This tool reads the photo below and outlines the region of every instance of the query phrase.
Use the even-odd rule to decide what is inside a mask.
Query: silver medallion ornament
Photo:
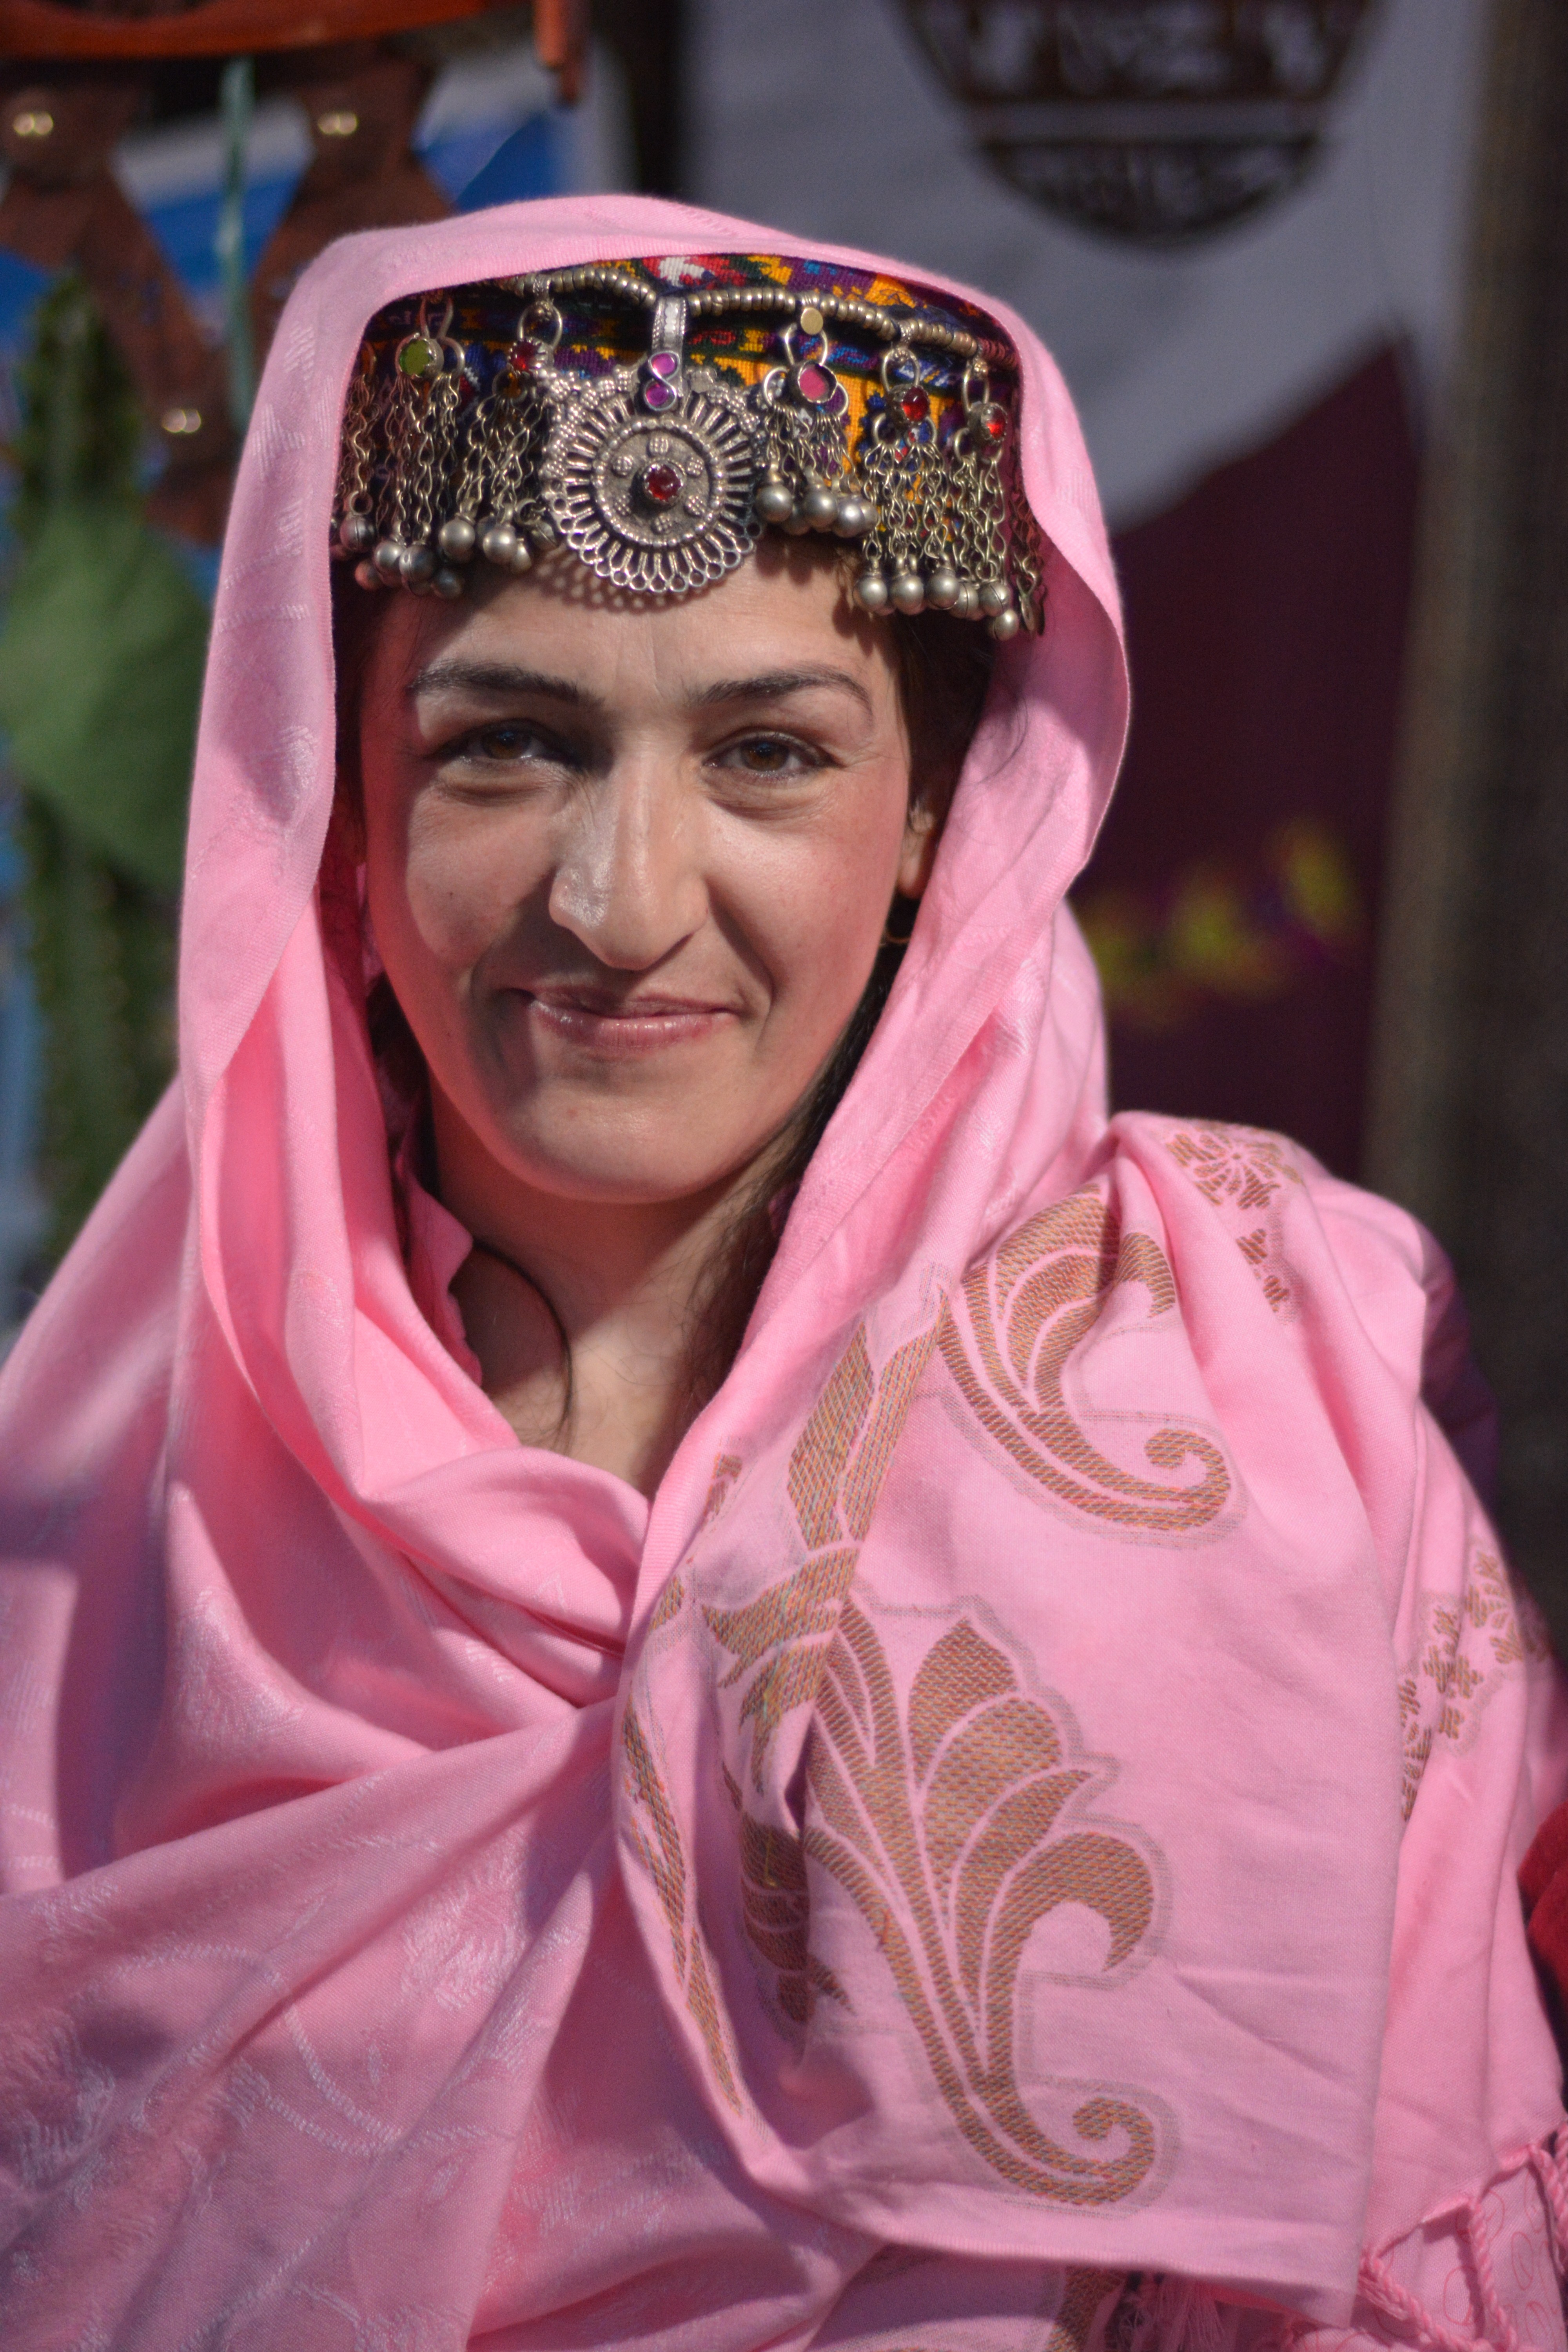
[[[558,534],[598,576],[629,592],[679,595],[720,579],[742,562],[762,528],[752,504],[757,460],[754,428],[744,401],[714,374],[685,366],[688,305],[672,295],[655,303],[647,358],[590,386],[551,371],[552,425],[539,474],[542,495]]]
[[[742,562],[763,527],[752,501],[757,464],[753,425],[743,400],[708,371],[658,366],[672,355],[656,350],[640,369],[623,370],[589,389],[557,394],[554,422],[540,473],[544,501],[561,537],[597,575],[627,591],[679,595],[720,579]]]

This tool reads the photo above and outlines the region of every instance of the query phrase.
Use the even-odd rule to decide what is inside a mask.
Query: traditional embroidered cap
[[[859,541],[865,558],[854,593],[868,614],[934,608],[987,622],[998,639],[1039,627],[1043,543],[1023,493],[1016,456],[1018,362],[1011,343],[979,309],[844,267],[773,256],[721,256],[596,264],[430,292],[388,307],[372,321],[348,396],[334,541],[365,588],[392,584],[457,598],[476,555],[504,570],[526,571],[541,551],[563,541],[600,577],[633,593],[680,595],[717,580],[742,561],[765,526]]]

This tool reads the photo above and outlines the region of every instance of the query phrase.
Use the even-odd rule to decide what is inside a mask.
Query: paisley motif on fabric
[[[1086,2352],[1098,2313],[1111,2293],[1124,2289],[1126,2274],[1084,2266],[1072,2268],[1066,2274],[1063,2292],[1045,2352]]]
[[[1483,1711],[1505,1682],[1521,1673],[1527,1660],[1541,1661],[1551,1655],[1551,1639],[1535,1603],[1511,1579],[1500,1556],[1478,1544],[1471,1550],[1463,1592],[1450,1598],[1426,1597],[1420,1604],[1415,1650],[1398,1684],[1402,1729],[1402,1800],[1404,1818],[1408,1822],[1436,1742],[1447,1742],[1460,1755],[1473,1744]]]
[[[809,1417],[791,1457],[787,1490],[810,1557],[798,1571],[738,1611],[706,1611],[707,1623],[736,1661],[728,1683],[756,1667],[742,1705],[740,1719],[752,1727],[752,1772],[760,1791],[771,1743],[785,1713],[813,1698],[826,1646],[833,1640],[872,1513],[921,1376],[931,1356],[934,1326],[897,1351],[878,1380],[873,1375],[863,1327],[859,1327]]]
[[[1166,1138],[1165,1149],[1203,1193],[1221,1212],[1244,1258],[1248,1262],[1272,1309],[1280,1314],[1295,1305],[1278,1237],[1276,1196],[1287,1186],[1303,1182],[1281,1139],[1268,1132],[1219,1122],[1204,1122],[1185,1127]]]
[[[1169,1263],[1151,1235],[1123,1230],[1111,1206],[1095,1191],[1084,1191],[1035,1215],[969,1273],[942,1322],[937,1341],[950,1373],[975,1419],[1013,1462],[1057,1499],[1104,1526],[1178,1538],[1211,1525],[1231,1499],[1232,1476],[1218,1446],[1198,1431],[1168,1424],[1146,1440],[1143,1454],[1158,1477],[1144,1477],[1112,1462],[1095,1445],[1067,1403],[1062,1386],[1065,1365],[1120,1291],[1134,1286],[1145,1292],[1151,1320],[1174,1306],[1177,1293]]]
[[[712,1475],[705,1503],[700,1526],[705,1528],[716,1518],[727,1501],[732,1486],[743,1465],[739,1457],[731,1454],[721,1453],[715,1457]]]
[[[779,2006],[803,2023],[818,1998],[847,1999],[837,1980],[809,1951],[808,1859],[829,1872],[854,1902],[877,1940],[949,2111],[970,2146],[1016,2189],[1054,2202],[1089,2207],[1121,2200],[1143,2181],[1158,2153],[1154,2117],[1125,2095],[1095,2095],[1078,2106],[1073,2127],[1086,2143],[1117,2142],[1113,2155],[1086,2155],[1045,2133],[1026,2106],[1017,2080],[1015,2031],[1018,1969],[1032,1928],[1058,1906],[1078,1904],[1097,1912],[1108,1929],[1107,1973],[1133,1955],[1152,1924],[1154,1887],[1148,1862],[1124,1832],[1096,1827],[1072,1801],[1104,1774],[1075,1750],[1050,1711],[1020,1691],[1007,1658],[963,1619],[931,1648],[904,1706],[869,1616],[847,1597],[831,1637],[803,1653],[775,1652],[757,1670],[803,1669],[795,1685],[814,1707],[805,1754],[807,1824],[798,1841],[740,1811],[746,1928],[755,1948],[779,1973]]]
[[[657,1892],[669,1932],[674,1969],[705,2046],[716,2086],[731,2108],[740,2113],[742,2104],[713,1985],[713,1972],[696,1906],[694,1885],[678,1818],[634,1697],[626,1706],[620,1736],[624,1767],[633,1809],[633,1845]],[[681,1580],[675,1577],[660,1598],[649,1627],[650,1637],[677,1617],[686,1599]]]
[[[971,2147],[1017,2190],[1061,2204],[1095,2207],[1129,2196],[1148,2176],[1158,2152],[1155,2119],[1131,2097],[1099,2092],[1083,2099],[1071,2120],[1083,2147],[1067,2147],[1042,2128],[1023,2102],[1014,2040],[1018,1972],[1033,1927],[1062,1905],[1092,1909],[1108,1931],[1100,1978],[1134,1958],[1153,1923],[1154,1885],[1150,1864],[1127,1831],[1097,1824],[1083,1807],[1107,1768],[1079,1750],[1070,1726],[1022,1689],[1010,1659],[963,1614],[932,1643],[902,1692],[875,1623],[850,1591],[860,1549],[917,1381],[933,1349],[939,1324],[873,1374],[863,1330],[857,1332],[795,1448],[787,1486],[809,1556],[796,1570],[738,1610],[705,1610],[707,1623],[731,1662],[720,1687],[741,1692],[736,1723],[750,1729],[749,1780],[760,1794],[780,1725],[794,1709],[808,1706],[800,1834],[752,1816],[741,1781],[726,1775],[738,1818],[745,1933],[773,1978],[782,2019],[802,2029],[821,2000],[850,2006],[844,1986],[811,1947],[810,1862],[833,1875],[870,1928],[950,2114]]]

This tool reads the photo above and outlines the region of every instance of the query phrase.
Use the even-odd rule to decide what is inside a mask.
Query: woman
[[[1105,1111],[1098,993],[1062,897],[1088,854],[1121,754],[1127,703],[1113,578],[1082,444],[1051,362],[1006,311],[849,253],[784,257],[768,231],[624,199],[519,207],[337,247],[301,282],[273,348],[235,499],[197,761],[183,940],[181,1076],[27,1328],[5,1375],[7,1620],[4,2342],[21,2347],[894,2347],[1563,2346],[1558,2064],[1526,1956],[1514,1872],[1565,1777],[1560,1693],[1447,1438],[1475,1435],[1447,1278],[1423,1234],[1272,1137]]]

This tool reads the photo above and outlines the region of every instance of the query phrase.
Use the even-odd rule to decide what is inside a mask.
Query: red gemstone
[[[642,478],[642,488],[649,499],[659,505],[670,503],[679,496],[682,486],[682,478],[676,468],[667,464],[654,463],[647,467]]]
[[[918,425],[925,421],[930,412],[929,397],[923,390],[914,387],[903,394],[900,402],[901,412],[910,425]]]
[[[987,437],[993,442],[1003,441],[1007,429],[1005,415],[999,407],[993,406],[987,410],[983,422],[983,428]]]

